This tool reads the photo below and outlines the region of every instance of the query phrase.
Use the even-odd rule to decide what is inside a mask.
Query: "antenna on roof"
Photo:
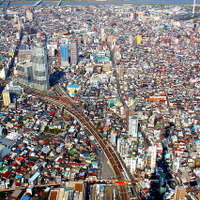
[[[192,11],[194,17],[195,12],[196,0],[194,0],[193,4],[193,8]]]

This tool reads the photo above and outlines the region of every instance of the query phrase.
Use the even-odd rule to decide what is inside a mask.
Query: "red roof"
[[[125,181],[119,181],[115,183],[112,184],[119,185],[126,185],[128,183]]]
[[[47,142],[43,141],[39,143],[42,145],[47,144],[45,143]]]
[[[21,169],[18,169],[14,171],[17,172],[15,173],[21,174],[22,170],[21,172]]]
[[[18,157],[20,158],[16,158],[16,160],[21,162],[22,161],[25,159],[22,157]]]
[[[15,166],[20,166],[15,162],[14,162],[10,165]]]
[[[180,148],[176,149],[176,151],[182,151],[182,149],[178,149]]]
[[[4,173],[3,176],[5,178],[7,178],[11,173],[11,171],[8,171]]]
[[[36,164],[33,162],[28,162],[27,165],[30,166],[34,166]]]
[[[56,112],[55,111],[51,111],[50,113],[50,117],[51,116],[55,115]]]
[[[79,163],[70,162],[66,164],[70,165],[79,166],[83,166],[85,164]]]
[[[60,158],[55,162],[62,162],[64,160]]]

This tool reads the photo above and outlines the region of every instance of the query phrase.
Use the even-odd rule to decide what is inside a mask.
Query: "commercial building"
[[[18,62],[14,71],[14,74],[17,79],[20,83],[22,83],[26,85],[30,85],[32,81],[33,77],[32,76],[32,63],[29,61],[22,61]]]
[[[49,89],[49,82],[48,65],[48,52],[46,46],[43,42],[37,42],[33,48],[32,53],[32,57],[31,61],[32,61],[33,84],[32,86],[40,90],[45,90]]]
[[[70,62],[72,65],[76,65],[78,62],[78,45],[77,40],[73,39],[69,41],[70,51]]]
[[[31,49],[31,60],[27,60],[18,62],[16,65],[15,76],[17,77],[17,81],[18,81],[31,87],[36,88],[40,90],[45,90],[49,89],[49,82],[48,61],[48,51],[46,47],[45,40],[45,34],[43,33],[37,33],[36,35],[36,39],[34,42],[34,44]]]
[[[2,93],[3,97],[3,102],[4,106],[8,106],[11,102],[10,92],[6,90],[5,89]]]
[[[186,188],[185,190],[184,186],[176,186],[175,193],[175,195],[174,200],[179,200],[185,197],[186,195]]]
[[[137,35],[136,38],[136,44],[139,45],[142,43],[142,36],[141,35]]]
[[[138,118],[135,116],[129,116],[129,129],[128,130],[129,134],[128,132],[129,136],[130,136],[134,139],[137,139],[138,127]]]
[[[8,71],[8,68],[4,67],[1,69],[0,70],[0,78],[4,80],[6,79]]]
[[[33,21],[33,14],[31,10],[27,9],[26,12],[26,17],[28,21]]]
[[[66,44],[61,44],[60,47],[60,55],[61,65],[64,66],[68,65],[69,63],[69,46]]]
[[[157,150],[156,146],[150,146],[149,149],[150,153],[149,151],[150,155],[150,167],[153,172],[156,166],[156,160],[157,154]]]
[[[58,47],[58,44],[55,42],[51,42],[47,44],[48,54],[48,56],[53,57],[51,56],[56,56],[57,51]]]
[[[4,106],[9,106],[10,104],[11,103],[16,99],[17,95],[17,94],[21,94],[23,93],[23,89],[19,86],[17,85],[13,85],[13,83],[11,80],[10,84],[7,84],[2,93],[3,97],[3,100]]]
[[[21,44],[19,47],[18,57],[18,61],[26,61],[24,60],[30,61],[31,59],[31,50],[29,45],[25,44]]]

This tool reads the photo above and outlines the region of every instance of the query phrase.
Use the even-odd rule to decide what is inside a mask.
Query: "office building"
[[[58,44],[55,42],[51,42],[47,44],[48,54],[48,56],[53,57],[51,56],[56,56],[58,52]]]
[[[24,60],[30,61],[31,57],[31,50],[29,45],[25,44],[21,44],[19,47],[18,57],[18,61],[26,61]]]
[[[149,148],[150,162],[150,167],[152,171],[153,173],[156,167],[157,153],[157,147],[155,146],[150,146]]]
[[[180,200],[186,196],[186,188],[183,187],[185,186],[176,186],[174,200]]]
[[[33,45],[31,61],[32,61],[32,73],[33,77],[32,84],[31,86],[40,90],[45,90],[49,89],[49,83],[48,64],[48,51],[46,47],[46,45],[44,41],[45,39],[45,35],[42,33],[36,35],[37,39],[34,46]]]
[[[10,102],[11,104],[11,99],[10,92],[6,90],[3,90],[2,94],[3,96],[3,102],[4,106],[9,106]]]
[[[21,61],[19,62],[18,62],[14,71],[14,75],[19,82],[29,86],[31,85],[33,80],[32,73],[32,63],[28,61]]]
[[[113,131],[111,131],[111,136],[110,141],[112,145],[116,146],[117,137],[117,133]]]
[[[124,138],[117,138],[117,152],[120,153],[121,156],[124,157],[128,154],[128,144]]]
[[[101,28],[100,40],[103,42],[106,41],[106,36],[104,28]]]
[[[119,78],[123,78],[124,76],[125,71],[123,66],[119,66],[118,69]]]
[[[77,40],[73,39],[69,41],[70,51],[70,62],[72,65],[76,65],[78,62],[78,45]]]
[[[138,136],[138,118],[135,116],[129,116],[129,118],[128,122],[129,120],[128,125],[128,135],[134,139],[136,140]]]
[[[27,9],[26,12],[26,17],[28,21],[33,21],[33,14],[31,10]]]
[[[64,66],[68,65],[69,63],[69,46],[66,44],[61,44],[60,47],[60,55],[61,65]]]
[[[141,35],[137,35],[136,38],[136,44],[139,45],[142,43],[142,36]]]
[[[10,91],[8,92],[14,93],[18,95],[20,95],[24,93],[24,91],[22,87],[16,84],[15,84],[11,81],[12,82],[8,82],[10,83],[6,85],[5,90]]]
[[[12,81],[8,84],[7,84],[2,93],[3,97],[3,102],[4,106],[8,106],[12,103],[16,101],[17,97],[17,95],[19,95],[23,93],[24,92],[22,87],[21,87],[18,85],[14,85]]]
[[[48,63],[48,51],[45,43],[46,37],[44,33],[37,33],[36,35],[36,39],[34,40],[34,44],[31,49],[31,60],[28,60],[29,56],[29,50],[24,50],[28,52],[25,57],[27,58],[27,60],[18,62],[16,66],[16,70],[14,71],[16,79],[20,82],[31,87],[35,88],[39,90],[45,90],[49,89],[49,84]]]
[[[8,72],[8,68],[4,67],[1,69],[0,70],[0,78],[4,80],[6,80],[6,79]]]

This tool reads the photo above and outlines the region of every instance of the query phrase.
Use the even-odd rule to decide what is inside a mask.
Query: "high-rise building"
[[[20,61],[22,62],[18,62],[14,71],[14,75],[20,83],[22,83],[26,85],[31,85],[32,79],[33,81],[32,74],[32,63],[27,61],[28,62],[24,61],[25,62]]]
[[[48,52],[45,41],[46,41],[46,36],[42,31],[40,34],[40,32],[36,34],[36,39],[34,45],[32,49],[32,54],[31,58],[32,66],[32,75],[33,77],[32,84],[31,86],[40,90],[45,90],[49,89],[49,83],[48,64]]]
[[[52,57],[57,55],[58,51],[58,44],[55,42],[51,42],[47,44],[48,54],[48,56]]]
[[[48,52],[46,46],[45,47],[44,43],[36,43],[36,44],[33,48],[32,52],[32,56],[31,61],[32,61],[33,79],[33,83],[32,87],[36,88],[40,90],[45,90],[49,89],[49,82],[48,65]]]
[[[36,88],[40,90],[45,90],[49,89],[49,84],[48,63],[48,51],[45,43],[46,37],[44,33],[37,33],[36,35],[36,39],[34,40],[34,44],[31,49],[31,60],[28,60],[29,56],[27,56],[27,60],[25,61],[18,62],[16,66],[15,75],[16,76],[18,81],[31,87]]]
[[[101,29],[100,38],[102,42],[106,41],[106,36],[105,31],[103,27],[101,27]]]
[[[129,116],[128,129],[128,135],[132,137],[133,139],[137,140],[138,134],[138,118],[135,116]]]
[[[123,78],[124,76],[124,67],[123,66],[119,66],[118,69],[119,78]]]
[[[21,44],[19,47],[18,56],[18,60],[21,61],[27,61],[25,60],[30,61],[31,57],[31,50],[29,45],[25,44]]]
[[[0,78],[4,80],[6,79],[8,72],[8,68],[4,67],[1,69],[0,70]]]
[[[157,156],[157,147],[155,146],[150,146],[149,148],[150,162],[150,167],[153,173],[156,167],[156,162],[157,158],[156,160]]]
[[[111,131],[111,136],[110,141],[112,145],[116,146],[117,138],[117,133],[113,131]]]
[[[64,66],[68,65],[69,63],[69,46],[66,44],[61,44],[60,47],[60,53],[61,65]]]
[[[29,21],[33,21],[33,14],[31,10],[27,9],[26,12],[26,17],[28,20]]]
[[[23,93],[24,92],[22,87],[21,87],[18,85],[14,85],[12,81],[10,83],[6,85],[6,86],[2,92],[3,98],[3,102],[4,106],[8,106],[12,103],[16,103],[17,95],[19,95]]]
[[[142,36],[141,35],[137,35],[136,38],[136,44],[139,45],[142,43]]]
[[[78,45],[77,40],[73,39],[69,41],[70,51],[70,63],[74,65],[76,65],[78,62]]]
[[[120,153],[121,156],[124,157],[128,154],[128,148],[129,150],[128,144],[124,138],[117,138],[117,152]]]
[[[10,92],[6,90],[3,90],[2,94],[3,96],[3,102],[4,106],[7,106],[11,103],[11,99]]]
[[[183,187],[185,186],[176,186],[174,200],[180,200],[186,196],[186,188]]]

